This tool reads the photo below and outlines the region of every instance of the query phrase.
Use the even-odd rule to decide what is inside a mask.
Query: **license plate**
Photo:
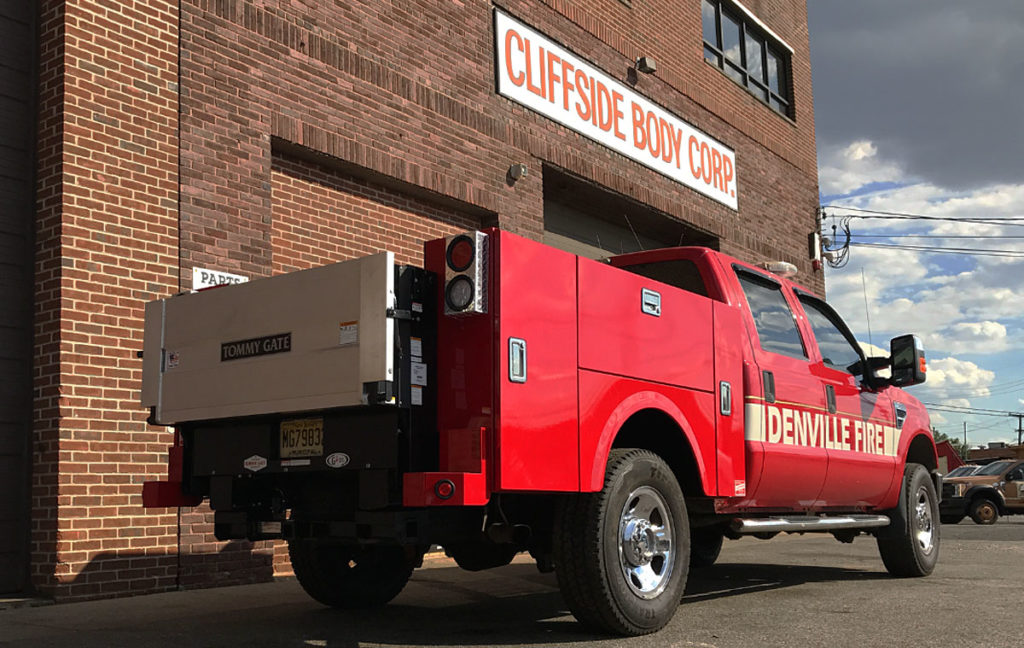
[[[280,428],[280,455],[281,459],[304,457],[314,457],[323,455],[323,418],[311,418],[298,420],[282,421]]]

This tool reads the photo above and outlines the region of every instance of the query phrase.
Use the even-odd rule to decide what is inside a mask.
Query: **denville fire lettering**
[[[496,44],[498,59],[498,87],[499,93],[527,106],[671,178],[732,207],[737,209],[735,154],[731,150],[610,77],[594,68],[544,37],[500,12],[496,12]]]
[[[850,451],[877,455],[894,456],[899,442],[899,430],[892,426],[873,421],[815,410],[774,403],[747,402],[746,407],[746,441],[758,441],[788,445]]]

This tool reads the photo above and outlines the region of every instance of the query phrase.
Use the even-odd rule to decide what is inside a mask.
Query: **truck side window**
[[[708,293],[702,277],[695,263],[687,259],[675,259],[677,260],[646,263],[627,266],[623,268],[639,275],[706,297]]]
[[[828,309],[824,308],[815,299],[801,295],[800,300],[810,323],[822,357],[825,364],[832,368],[850,373],[862,373],[855,367],[861,357],[858,351],[844,333],[841,325],[834,321],[834,316]]]
[[[745,272],[738,272],[737,275],[747,299],[755,324],[762,349],[772,352],[803,359],[807,357],[793,314],[782,293],[781,287],[770,281]]]

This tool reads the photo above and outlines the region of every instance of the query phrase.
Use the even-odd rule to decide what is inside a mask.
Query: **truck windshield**
[[[966,476],[975,473],[979,466],[968,465],[964,465],[953,469],[945,477],[953,477]]]
[[[982,468],[973,474],[980,476],[989,476],[1001,474],[1003,472],[1014,463],[1011,461],[1000,461],[988,465]]]

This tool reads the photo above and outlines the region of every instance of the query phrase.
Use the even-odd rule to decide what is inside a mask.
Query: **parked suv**
[[[1016,460],[1001,460],[985,466],[972,475],[957,477],[947,477],[943,483],[943,496],[940,505],[940,518],[943,524],[956,524],[966,516],[970,516],[975,523],[987,525],[995,523],[1001,515],[1018,514],[1024,513],[1024,461]]]

